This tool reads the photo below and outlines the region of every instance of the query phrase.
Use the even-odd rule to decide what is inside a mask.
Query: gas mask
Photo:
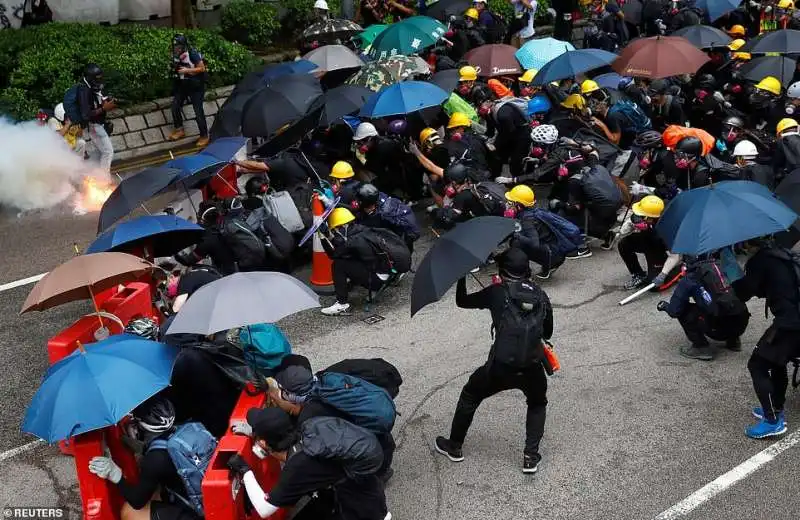
[[[709,56],[710,58],[711,63],[712,63],[716,65],[721,65],[724,61],[724,55],[719,53],[713,53]]]
[[[737,139],[738,135],[738,128],[731,126],[724,126],[722,130],[722,136],[724,140],[728,143],[733,143]]]
[[[352,210],[356,211],[360,208],[360,204],[358,200],[353,200],[350,204]]]
[[[759,92],[755,92],[749,96],[748,100],[750,105],[754,108],[762,108],[766,107],[769,103],[769,97],[764,94]]]
[[[641,169],[646,169],[650,167],[651,165],[651,161],[649,155],[645,155],[639,159],[639,165]]]
[[[676,154],[675,159],[675,166],[679,169],[685,170],[690,168],[693,157],[683,154]]]
[[[173,275],[169,275],[167,281],[166,289],[168,298],[176,298],[178,295],[178,289],[179,277]]]
[[[530,97],[534,95],[536,90],[532,87],[527,86],[520,89],[520,95],[523,97]]]
[[[646,231],[650,229],[651,225],[649,221],[645,218],[637,215],[632,215],[631,221],[635,230],[640,231]]]
[[[503,216],[507,218],[511,218],[512,219],[516,218],[517,214],[517,210],[515,206],[514,205],[510,205],[505,208]]]
[[[450,139],[455,142],[458,142],[462,140],[463,136],[463,130],[459,130],[454,132],[450,135]]]
[[[332,190],[335,196],[337,194],[341,191],[341,186],[339,182],[336,182],[336,183],[332,185]]]
[[[307,400],[308,396],[306,395],[299,395],[288,391],[284,389],[281,389],[281,398],[285,401],[295,404],[302,404]]]
[[[490,102],[486,102],[481,104],[478,110],[478,113],[481,118],[485,119],[490,115],[491,111],[492,104]]]
[[[696,90],[695,91],[695,96],[698,101],[702,103],[710,93],[707,90],[703,89],[698,89]]]
[[[742,92],[742,86],[739,84],[735,84],[730,87],[730,91],[734,94],[738,94]]]
[[[469,94],[473,86],[467,83],[460,83],[457,90],[459,94],[460,95],[465,96]]]
[[[364,143],[364,144],[359,145],[358,150],[362,155],[366,154],[369,150],[370,148],[368,143]]]
[[[448,185],[444,192],[445,196],[451,199],[455,196],[457,192],[454,186],[451,184],[452,185]]]
[[[561,180],[569,175],[569,169],[563,164],[559,166],[558,171],[558,176]]]
[[[268,455],[267,451],[262,448],[260,444],[256,443],[254,443],[252,447],[252,452],[258,459],[262,460],[267,459]]]
[[[790,115],[790,116],[795,114],[796,110],[796,106],[792,103],[787,103],[784,108],[785,114]]]
[[[543,148],[538,146],[533,146],[535,147],[532,147],[530,155],[535,158],[540,158],[544,157],[546,153],[544,149]]]
[[[529,124],[530,128],[534,128],[541,125],[542,123],[542,122],[536,119],[532,119]]]

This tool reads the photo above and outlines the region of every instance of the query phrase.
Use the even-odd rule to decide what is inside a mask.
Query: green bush
[[[234,0],[225,6],[222,13],[221,24],[222,33],[229,41],[237,41],[250,47],[266,47],[272,43],[280,28],[277,10],[271,5],[263,3],[256,3],[246,0]]]
[[[80,77],[86,63],[98,63],[105,71],[106,92],[120,99],[123,104],[132,104],[156,98],[170,96],[172,88],[171,47],[172,29],[130,25],[109,27],[87,24],[67,24],[54,23],[13,31],[0,31],[0,107],[13,117],[21,119],[32,117],[37,107],[53,107],[63,99],[64,92]],[[235,83],[255,65],[256,59],[245,47],[227,41],[215,33],[201,30],[190,30],[185,32],[191,44],[203,54],[208,70],[208,89]]]
[[[281,0],[280,4],[282,9],[281,23],[282,27],[281,33],[293,41],[298,39],[303,30],[316,21],[313,6],[316,0]],[[326,0],[329,8],[329,16],[332,18],[340,18],[340,0]]]
[[[494,12],[503,15],[508,22],[514,17],[514,8],[509,0],[489,0],[489,7]],[[547,9],[551,6],[551,0],[538,0],[537,10],[535,14],[535,26],[552,24],[552,21],[547,13]]]

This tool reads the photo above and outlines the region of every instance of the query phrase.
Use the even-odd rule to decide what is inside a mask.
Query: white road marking
[[[28,443],[6,451],[1,453],[0,454],[0,462],[3,462],[16,456],[29,451],[45,443],[42,439],[38,439]]]
[[[0,292],[2,292],[22,286],[37,282],[41,280],[47,273],[43,273],[38,275],[8,283],[0,285]]]
[[[658,515],[652,520],[671,520],[684,516],[722,492],[731,487],[774,459],[783,452],[800,443],[800,429],[790,434],[714,480],[693,493],[680,502]]]

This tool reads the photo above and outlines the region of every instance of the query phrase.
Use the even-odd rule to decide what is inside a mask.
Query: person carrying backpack
[[[364,183],[357,188],[354,206],[357,222],[371,228],[385,228],[391,230],[403,239],[412,254],[414,243],[421,235],[420,227],[411,208],[400,200],[380,192],[374,185]]]
[[[652,123],[643,110],[631,100],[621,99],[615,102],[607,95],[602,101],[596,97],[590,98],[589,105],[593,115],[590,121],[591,125],[598,130],[610,141],[623,149],[629,149],[635,140],[637,135],[652,128]]]
[[[335,516],[344,520],[391,520],[392,516],[388,509],[383,485],[376,475],[383,458],[379,443],[372,433],[338,417],[316,417],[296,426],[286,412],[277,408],[254,409],[248,410],[247,421],[255,441],[252,451],[260,458],[265,458],[268,454],[283,463],[278,481],[268,493],[261,487],[247,462],[238,453],[229,460],[228,467],[242,478],[247,495],[259,517],[268,518],[283,508],[295,506],[302,498],[333,487]],[[314,518],[330,518],[321,515]]]
[[[505,390],[520,389],[527,399],[526,435],[522,469],[524,473],[536,473],[541,458],[539,446],[544,430],[547,400],[546,395],[547,388],[544,341],[549,339],[553,332],[553,314],[548,296],[530,280],[528,257],[519,249],[513,248],[497,258],[501,281],[473,294],[467,294],[465,277],[457,282],[456,301],[457,307],[471,309],[490,309],[494,339],[487,362],[473,373],[462,390],[453,419],[449,437],[438,436],[435,441],[435,450],[456,463],[464,460],[462,447],[476,410],[483,400]]]
[[[205,89],[206,66],[202,56],[197,50],[190,46],[185,35],[181,34],[175,34],[172,41],[173,95],[173,100],[171,109],[173,120],[174,129],[167,139],[171,141],[176,141],[185,137],[183,122],[182,106],[189,99],[195,111],[199,135],[196,146],[203,147],[209,143],[209,136],[203,105]]]
[[[135,440],[144,444],[143,454],[139,462],[139,478],[137,483],[128,482],[123,476],[121,469],[110,457],[100,456],[93,457],[89,463],[89,471],[98,477],[116,484],[124,501],[120,517],[137,520],[190,520],[203,518],[201,485],[205,472],[217,446],[217,440],[199,423],[190,422],[179,426],[175,424],[175,410],[171,401],[157,394],[132,411],[133,421],[127,433]],[[160,499],[152,498],[160,490]]]
[[[713,359],[713,353],[707,338],[724,342],[727,349],[734,351],[741,351],[740,337],[747,328],[750,315],[747,308],[737,296],[717,259],[711,257],[687,262],[686,274],[677,285],[669,302],[662,301],[657,304],[658,310],[667,313],[670,317],[678,319],[692,345],[680,348],[680,354],[685,357],[698,360],[709,361]]]
[[[73,124],[77,124],[86,131],[96,152],[93,156],[97,160],[104,171],[109,172],[113,161],[114,148],[110,138],[114,126],[107,119],[107,113],[117,107],[116,100],[103,94],[104,82],[104,72],[97,64],[88,64],[80,81],[65,92],[63,103],[65,117]]]

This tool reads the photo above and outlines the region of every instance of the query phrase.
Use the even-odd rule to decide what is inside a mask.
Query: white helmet
[[[534,142],[546,144],[553,144],[558,140],[559,136],[558,129],[553,125],[546,124],[534,127],[531,132],[531,137]]]
[[[755,144],[748,140],[743,140],[736,144],[733,151],[733,157],[755,158],[759,154]]]
[[[369,137],[377,137],[378,133],[375,127],[372,123],[366,122],[362,122],[357,128],[353,137],[353,141],[360,141]]]
[[[313,7],[317,9],[325,10],[329,10],[328,4],[327,4],[326,0],[316,0]]]
[[[787,90],[787,97],[790,98],[796,99],[800,98],[800,81],[792,83]]]
[[[54,116],[59,122],[63,123],[65,118],[65,110],[62,102],[55,106],[54,112]]]

